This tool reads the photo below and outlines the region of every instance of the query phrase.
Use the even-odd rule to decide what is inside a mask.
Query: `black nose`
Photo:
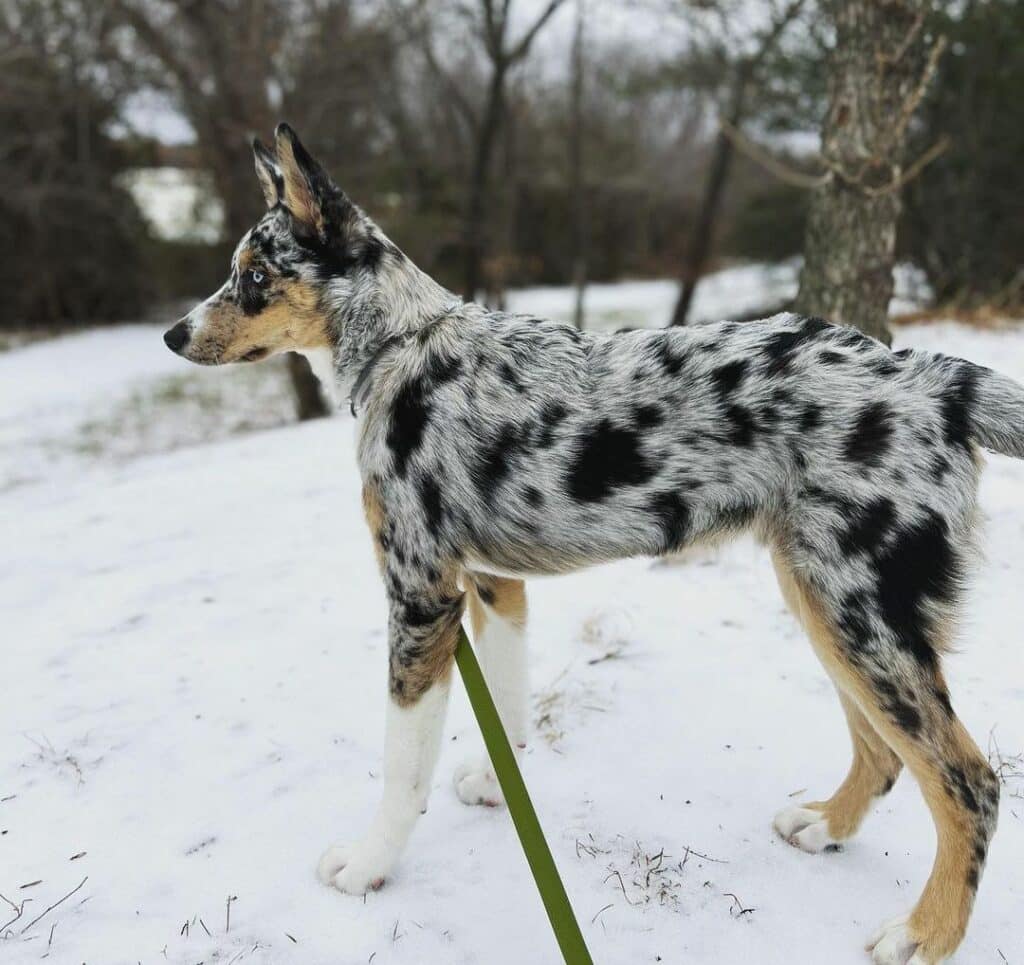
[[[185,321],[179,322],[165,333],[164,338],[165,344],[173,351],[179,354],[188,341],[190,336],[189,326]]]

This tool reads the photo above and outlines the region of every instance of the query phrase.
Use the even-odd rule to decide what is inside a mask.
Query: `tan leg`
[[[845,780],[828,800],[807,803],[785,809],[775,817],[775,827],[787,841],[810,852],[819,852],[853,836],[860,826],[874,799],[889,792],[902,768],[902,762],[878,733],[841,685],[833,678],[847,721],[853,749],[853,760]],[[797,618],[807,629],[802,613],[803,604],[789,570],[781,558],[773,554],[777,576],[786,603]]]
[[[524,581],[466,572],[464,579],[476,653],[514,752],[518,759],[525,747],[528,729],[526,642],[527,605]],[[455,774],[455,789],[463,803],[497,806],[504,800],[487,756],[482,751],[458,767]]]
[[[839,697],[846,715],[853,746],[853,760],[845,780],[828,801],[808,805],[823,812],[828,823],[829,835],[836,841],[846,840],[856,832],[875,798],[888,793],[902,769],[902,762],[877,732],[852,698],[840,690]]]
[[[937,850],[934,867],[917,905],[910,914],[895,920],[883,929],[869,947],[878,965],[935,965],[952,953],[963,939],[991,836],[995,829],[1000,784],[986,760],[953,712],[945,695],[945,685],[937,671],[917,679],[894,675],[892,679],[871,678],[856,666],[813,590],[783,566],[783,575],[818,654],[830,674],[874,730],[905,763],[920,786],[937,828]],[[906,699],[912,696],[913,726],[907,726]],[[848,811],[836,813],[854,815],[858,798],[855,793]]]

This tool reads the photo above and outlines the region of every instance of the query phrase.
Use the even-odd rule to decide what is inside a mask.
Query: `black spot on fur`
[[[499,485],[508,475],[515,455],[519,448],[519,443],[515,425],[506,422],[496,438],[483,447],[479,460],[473,469],[472,477],[481,494],[488,502],[492,501]]]
[[[742,406],[731,405],[726,408],[726,416],[731,425],[730,434],[730,439],[734,444],[747,447],[753,444],[754,436],[757,430],[757,426],[750,411]]]
[[[406,626],[413,628],[432,626],[450,614],[454,601],[445,599],[438,601],[427,601],[416,598],[410,599],[403,600],[403,621]],[[407,648],[407,654],[413,649]]]
[[[913,736],[919,732],[922,724],[920,713],[914,705],[897,687],[890,679],[876,676],[872,679],[873,686],[881,697],[884,708],[892,717],[897,725],[907,734]]]
[[[779,374],[786,371],[800,347],[823,332],[832,328],[830,324],[819,318],[807,316],[796,330],[775,332],[765,341],[764,350],[767,357],[767,370],[773,374]]]
[[[877,557],[877,600],[881,616],[894,634],[900,646],[911,653],[923,664],[933,665],[937,657],[930,637],[931,623],[925,606],[929,602],[948,603],[952,601],[962,579],[961,563],[949,539],[945,521],[931,513],[925,520],[913,528],[900,532],[891,546]]]
[[[357,262],[361,268],[371,271],[376,271],[385,251],[385,244],[377,237],[370,235],[364,239],[358,251]]]
[[[430,407],[425,395],[422,381],[415,379],[404,384],[393,402],[386,442],[393,455],[396,474],[401,478],[405,477],[410,459],[422,443],[424,432],[430,417]]]
[[[839,537],[839,545],[844,554],[848,556],[860,553],[872,554],[877,551],[882,540],[890,530],[895,519],[895,509],[892,499],[881,497],[860,508]]]
[[[957,367],[955,375],[941,397],[941,410],[944,427],[944,436],[947,444],[968,447],[972,435],[971,422],[971,413],[977,401],[977,380],[973,368],[964,363]]]
[[[860,414],[846,440],[845,453],[847,459],[868,466],[877,467],[887,453],[891,444],[893,432],[893,420],[891,411],[884,403],[876,402],[866,407]]]
[[[652,404],[642,405],[637,408],[635,417],[637,427],[641,429],[648,429],[656,427],[662,423],[664,418],[664,413],[660,406]]]
[[[862,353],[868,351],[879,343],[852,327],[843,327],[837,339],[838,344],[853,348]]]
[[[663,335],[656,344],[655,357],[667,375],[673,376],[678,375],[686,359],[685,354],[675,354],[668,335]]]
[[[830,366],[842,364],[847,361],[847,357],[841,353],[830,350],[824,350],[818,354],[818,359],[820,363]]]
[[[659,552],[666,553],[676,551],[686,544],[690,526],[690,512],[688,504],[678,493],[669,492],[654,495],[649,504],[649,509],[656,518],[662,530],[663,539]]]
[[[432,533],[437,534],[444,519],[444,510],[440,488],[436,480],[432,475],[425,474],[419,477],[417,488],[420,500],[428,524]]]
[[[980,813],[981,808],[973,789],[963,769],[955,765],[949,765],[946,769],[946,774],[951,790],[967,810],[975,814]]]
[[[522,393],[525,389],[514,370],[508,362],[504,361],[498,366],[498,373],[501,379],[513,388],[517,392]]]
[[[752,504],[744,502],[740,502],[720,508],[718,513],[715,528],[727,531],[744,530],[752,524],[756,515],[756,507]]]
[[[600,501],[622,486],[643,484],[654,475],[654,470],[640,451],[638,435],[635,431],[616,427],[605,418],[578,437],[579,449],[569,470],[567,483],[570,494],[575,500],[586,502]]]
[[[937,483],[941,483],[949,471],[951,467],[949,460],[943,455],[937,453],[933,455],[931,466],[931,473],[933,480]]]
[[[560,402],[545,402],[540,410],[539,415],[540,430],[536,439],[536,445],[541,448],[550,447],[554,441],[555,431],[562,421],[566,418],[568,411]]]
[[[802,330],[805,336],[809,338],[827,331],[835,331],[837,327],[828,321],[817,316],[804,316]]]
[[[799,330],[778,332],[774,334],[767,340],[764,350],[768,360],[767,370],[773,374],[781,374],[788,369],[793,356],[804,340]]]
[[[821,424],[822,414],[822,407],[813,403],[809,403],[804,408],[799,419],[799,425],[802,432],[808,432],[816,428]]]
[[[538,508],[544,504],[544,497],[540,490],[533,486],[528,486],[523,492],[523,498],[531,507]]]
[[[887,705],[887,709],[893,717],[898,727],[908,734],[915,735],[921,730],[921,719],[920,714],[914,706],[903,699],[896,698]]]
[[[873,641],[873,632],[870,619],[864,601],[854,594],[848,594],[841,604],[838,619],[838,626],[844,640],[852,653],[858,653],[868,648]]]
[[[437,385],[442,385],[457,378],[462,370],[462,364],[459,358],[435,353],[430,359],[427,366],[427,376]]]
[[[744,360],[738,360],[724,364],[713,370],[711,374],[712,385],[721,400],[725,402],[743,379],[748,369],[748,362]]]

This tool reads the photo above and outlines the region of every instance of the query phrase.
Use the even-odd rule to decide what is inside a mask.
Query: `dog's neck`
[[[348,394],[359,374],[387,343],[414,333],[460,303],[460,299],[431,278],[396,248],[386,254],[379,269],[368,284],[358,286],[331,315],[332,346],[331,350],[336,391],[343,397]]]

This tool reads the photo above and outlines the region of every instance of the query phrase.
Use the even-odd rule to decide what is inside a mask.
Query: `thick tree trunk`
[[[829,64],[829,104],[822,130],[822,156],[831,175],[812,197],[805,240],[804,263],[796,302],[797,310],[853,326],[889,344],[888,305],[892,294],[897,220],[900,212],[899,179],[905,151],[905,133],[923,82],[926,53],[921,26],[926,0],[829,0],[828,8],[836,29],[836,43]]]

